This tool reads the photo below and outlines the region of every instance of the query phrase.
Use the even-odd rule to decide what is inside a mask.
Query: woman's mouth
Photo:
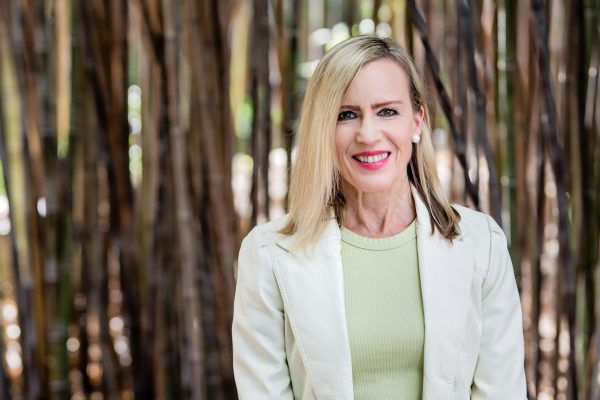
[[[351,157],[357,164],[363,168],[370,170],[375,170],[383,167],[387,162],[391,153],[386,151],[370,151],[356,154]]]

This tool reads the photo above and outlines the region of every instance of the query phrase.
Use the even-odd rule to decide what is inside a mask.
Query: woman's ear
[[[415,127],[414,132],[418,132],[422,131],[424,120],[425,115],[425,111],[423,106],[420,106],[420,107],[418,111],[414,113],[414,117]]]

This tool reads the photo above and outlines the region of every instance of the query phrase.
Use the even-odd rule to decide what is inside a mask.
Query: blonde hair
[[[365,64],[382,59],[390,59],[396,62],[406,74],[413,110],[417,113],[422,107],[424,111],[424,120],[420,143],[414,145],[407,172],[410,182],[414,185],[429,212],[432,232],[437,229],[443,237],[450,241],[458,236],[460,216],[452,207],[442,191],[437,174],[433,148],[430,135],[430,121],[427,109],[425,85],[411,57],[402,47],[392,40],[373,36],[357,36],[335,46],[322,58],[308,83],[297,133],[297,158],[292,171],[288,200],[289,221],[280,232],[286,235],[295,235],[295,248],[305,248],[316,243],[328,219],[334,215],[340,223],[345,207],[345,201],[339,189],[341,179],[336,164],[334,133],[343,98],[354,77]]]

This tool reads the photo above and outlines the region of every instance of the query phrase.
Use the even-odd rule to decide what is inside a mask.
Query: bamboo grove
[[[330,46],[356,33],[392,36],[412,52],[429,85],[438,171],[452,200],[490,213],[506,231],[521,293],[526,341],[526,367],[529,399],[600,399],[600,298],[599,281],[600,179],[600,5],[598,0],[345,0],[4,0],[0,2],[0,342],[0,398],[31,399],[236,399],[233,379],[230,329],[237,253],[240,240],[252,226],[284,212],[289,165],[294,153],[294,129],[305,84],[316,62]]]

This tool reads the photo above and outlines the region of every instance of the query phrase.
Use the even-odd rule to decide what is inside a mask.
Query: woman
[[[298,132],[298,157],[292,172],[288,215],[253,229],[243,242],[239,257],[233,328],[234,374],[241,399],[487,399],[510,400],[526,398],[521,310],[516,284],[503,232],[489,216],[458,206],[451,206],[440,189],[431,141],[424,85],[410,56],[392,40],[363,36],[346,40],[327,53],[318,65],[308,85]]]

